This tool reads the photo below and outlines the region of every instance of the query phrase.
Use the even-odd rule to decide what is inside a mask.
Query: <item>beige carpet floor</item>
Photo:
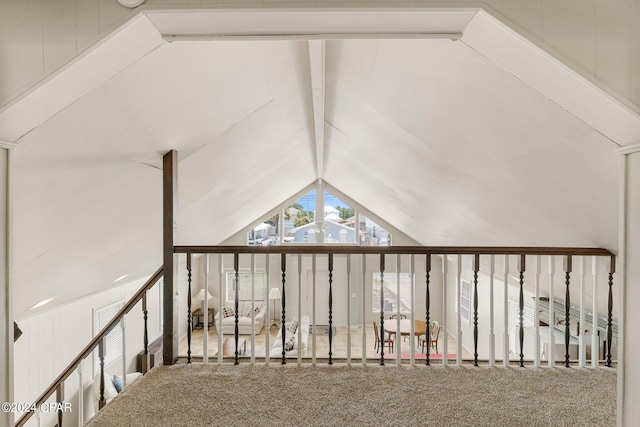
[[[92,427],[109,426],[367,426],[382,425],[405,426],[616,426],[616,371],[612,369],[485,367],[401,366],[298,366],[294,364],[249,365],[180,364],[157,367],[128,387],[87,424]]]

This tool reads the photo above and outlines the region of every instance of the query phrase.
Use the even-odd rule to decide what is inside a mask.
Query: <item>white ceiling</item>
[[[15,310],[18,318],[38,301],[55,296],[57,304],[110,286],[118,276],[138,277],[153,271],[161,264],[161,156],[170,149],[179,151],[179,244],[218,244],[320,177],[328,183],[415,240],[426,245],[544,245],[617,247],[617,148],[640,134],[640,120],[616,101],[481,11],[462,9],[404,16],[367,15],[357,27],[348,27],[353,17],[315,17],[303,13],[300,19],[273,18],[245,41],[242,16],[222,17],[237,32],[226,38],[210,32],[219,16],[196,13],[142,13],[101,44],[0,113],[0,139],[17,142],[15,192]],[[310,55],[308,38],[324,38],[323,47]],[[181,38],[170,44],[162,36],[195,35],[209,40]],[[316,121],[323,121],[324,133],[315,128]],[[446,32],[457,42],[438,36]]]

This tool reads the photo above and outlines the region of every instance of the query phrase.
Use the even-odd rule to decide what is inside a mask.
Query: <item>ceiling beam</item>
[[[310,71],[314,126],[316,155],[317,179],[324,179],[324,134],[325,112],[325,40],[309,40],[308,44]]]

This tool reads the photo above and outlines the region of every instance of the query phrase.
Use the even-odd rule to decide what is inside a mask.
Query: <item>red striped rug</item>
[[[385,359],[396,359],[396,353],[385,353],[384,356]],[[422,359],[426,359],[426,355],[422,353],[415,353],[414,358],[417,360]],[[442,359],[444,355],[440,354],[430,354],[430,359]],[[410,359],[410,353],[401,353],[401,359]],[[456,359],[457,355],[455,354],[448,354],[448,359]]]

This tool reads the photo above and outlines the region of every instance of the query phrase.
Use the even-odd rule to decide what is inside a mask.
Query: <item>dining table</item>
[[[398,319],[385,319],[384,324],[384,330],[387,334],[394,335],[398,334],[401,336],[411,336],[411,326],[412,324],[410,319],[400,319],[400,324],[398,329]],[[421,335],[426,335],[427,328],[426,327],[426,322],[419,320],[413,320],[414,333],[414,337],[417,337]]]

